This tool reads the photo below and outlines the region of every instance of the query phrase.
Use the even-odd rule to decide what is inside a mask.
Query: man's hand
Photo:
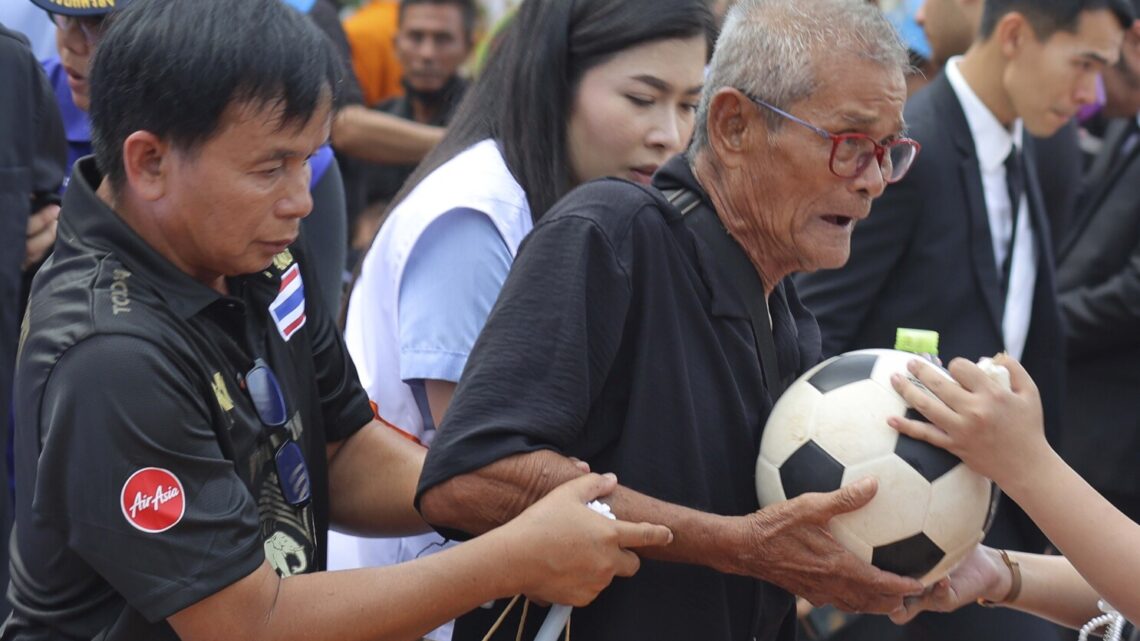
[[[55,241],[60,207],[55,204],[48,204],[29,217],[26,232],[26,249],[22,269],[26,270],[42,260]]]
[[[946,577],[937,582],[920,596],[905,598],[903,608],[890,613],[891,620],[900,625],[908,622],[923,611],[950,612],[974,602],[979,598],[994,600],[1001,599],[1009,590],[1010,577],[1001,560],[997,550],[979,545]]]
[[[753,544],[742,560],[754,569],[745,572],[780,586],[818,606],[831,602],[844,611],[889,613],[902,607],[903,597],[921,594],[924,588],[919,581],[882,571],[860,560],[843,547],[830,533],[827,522],[834,516],[857,509],[871,501],[877,489],[877,482],[872,478],[866,478],[833,492],[804,494],[791,500],[762,509],[750,516]]]
[[[509,531],[512,551],[506,556],[511,566],[522,573],[522,592],[541,601],[579,606],[587,605],[617,576],[631,577],[640,567],[640,559],[630,548],[666,545],[672,541],[672,533],[665,526],[610,520],[586,507],[587,502],[610,493],[617,485],[616,476],[588,474],[559,486],[501,528],[504,534]]]

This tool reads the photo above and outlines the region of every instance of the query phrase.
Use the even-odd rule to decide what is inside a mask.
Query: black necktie
[[[1021,198],[1025,192],[1024,172],[1023,165],[1024,161],[1021,152],[1016,145],[1012,145],[1010,152],[1005,161],[1007,189],[1009,195],[1011,211],[1011,230],[1006,253],[1001,270],[1001,291],[1004,296],[1008,296],[1008,291],[1018,224]]]

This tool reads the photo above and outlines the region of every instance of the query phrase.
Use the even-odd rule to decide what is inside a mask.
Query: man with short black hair
[[[802,275],[797,281],[806,303],[819,320],[825,356],[862,348],[893,347],[897,327],[929,328],[940,333],[939,355],[946,361],[958,356],[973,360],[1004,351],[1023,362],[1042,390],[1047,430],[1056,440],[1064,370],[1063,334],[1057,306],[1051,233],[1036,167],[1032,161],[1032,137],[1050,137],[1096,97],[1096,77],[1118,58],[1124,26],[1133,22],[1127,0],[987,0],[982,11],[980,33],[963,56],[949,58],[944,73],[908,101],[906,115],[912,136],[923,145],[922,161],[875,205],[869,218],[855,226],[850,262],[840,269]],[[923,615],[907,628],[910,639],[1040,639],[1055,633],[1043,621],[1011,611],[983,611],[975,606],[950,615]],[[1017,507],[1008,501],[1001,505],[986,542],[997,547],[1042,552],[1046,540]]]
[[[624,548],[668,543],[665,527],[608,521],[583,505],[616,485],[616,480],[592,474],[558,490],[558,496],[483,540],[400,566],[341,573],[323,573],[328,524],[365,534],[407,534],[425,529],[410,503],[424,450],[376,420],[329,312],[305,293],[312,273],[303,250],[292,245],[310,208],[308,157],[328,139],[340,66],[325,37],[305,18],[277,0],[134,0],[111,21],[91,71],[91,116],[95,156],[77,162],[64,202],[57,248],[35,281],[16,373],[16,524],[12,547],[11,615],[0,633],[6,639],[337,639],[411,639],[482,602],[523,591],[557,601],[586,603],[615,576],[636,572],[638,559]],[[422,593],[447,595],[425,603]]]
[[[402,84],[404,95],[387,100],[376,106],[377,110],[421,124],[446,127],[463,97],[468,83],[458,72],[473,48],[476,11],[474,0],[401,0],[398,15],[399,24],[394,40],[394,49],[403,70]],[[416,163],[406,164],[381,164],[371,168],[365,187],[367,191],[365,202],[383,209],[399,190],[415,168]],[[359,219],[367,228],[356,230],[359,248],[366,249],[378,225],[378,212],[372,212],[374,216]]]

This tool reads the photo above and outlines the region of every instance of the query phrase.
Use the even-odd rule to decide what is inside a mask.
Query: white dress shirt
[[[979,164],[997,274],[999,280],[1009,247],[1014,221],[1006,179],[1005,161],[1014,145],[1022,147],[1023,133],[1022,120],[1015,120],[1011,131],[1005,128],[987,108],[968,84],[958,68],[961,56],[950,58],[945,68],[947,78],[961,105],[971,132]],[[1016,359],[1022,358],[1031,318],[1036,276],[1037,254],[1026,194],[1023,193],[1018,206],[1017,227],[1002,321],[1002,328],[1005,350]],[[1023,166],[1032,160],[1023,157]]]

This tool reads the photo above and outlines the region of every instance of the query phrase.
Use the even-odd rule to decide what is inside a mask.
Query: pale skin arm
[[[855,558],[835,541],[825,526],[831,517],[866,504],[873,496],[877,485],[869,479],[829,494],[810,494],[745,516],[729,517],[702,512],[662,501],[620,486],[605,500],[619,518],[632,521],[650,520],[667,526],[675,535],[672,545],[643,552],[652,558],[707,566],[722,572],[757,577],[774,583],[817,604],[831,603],[848,610],[886,613],[901,607],[902,596],[919,594],[923,588],[918,581],[883,572]],[[427,491],[421,498],[421,508],[428,521],[474,533],[484,532],[514,516],[559,484],[582,474],[575,461],[554,452],[546,450],[504,458],[470,474],[461,475]]]
[[[1097,594],[1065,557],[1013,552],[1008,552],[1011,558],[1019,563],[1023,586],[1016,600],[1003,606],[1034,614],[1072,628],[1078,628],[1101,613],[1097,607]],[[1009,592],[1013,575],[1001,559],[997,550],[980,545],[947,578],[937,582],[924,596],[905,599],[905,611],[891,614],[892,620],[900,624],[907,622],[923,610],[950,612],[983,598],[994,602],[1002,600]]]
[[[446,131],[442,128],[420,124],[367,108],[361,105],[347,105],[339,110],[333,121],[331,132],[331,144],[338,151],[370,162],[392,164],[415,164],[420,162],[434,146],[439,143]]]
[[[1093,590],[1083,593],[1082,613],[1096,615],[1095,594],[1099,594],[1131,620],[1140,620],[1140,593],[1135,588],[1135,577],[1140,575],[1140,527],[1116,509],[1061,459],[1045,440],[1039,392],[1024,368],[1013,359],[1001,354],[994,360],[1010,371],[1012,391],[1005,391],[973,364],[960,358],[951,362],[949,370],[960,385],[945,379],[917,360],[910,369],[938,398],[926,394],[900,376],[893,380],[896,390],[934,424],[893,417],[890,424],[901,432],[949,450],[980,473],[994,480],[1012,500],[1018,503],[1065,556]],[[1073,614],[1059,610],[1069,596],[1081,594],[1075,578],[1061,567],[1040,580],[1057,580],[1057,586],[1044,586],[1043,601],[1027,605],[1033,612],[1074,624]],[[1027,576],[1022,591],[1033,589]],[[1019,598],[1017,608],[1030,603]]]
[[[279,578],[267,563],[239,581],[168,618],[180,638],[189,641],[244,639],[251,641],[304,639],[310,641],[404,640],[417,637],[486,601],[523,592],[550,601],[585,606],[616,576],[631,576],[640,566],[639,558],[628,549],[668,544],[671,535],[666,528],[656,525],[611,521],[591,512],[585,503],[612,490],[617,481],[613,476],[586,475],[560,488],[511,523],[454,548],[400,565]],[[423,600],[423,594],[435,594],[443,597]]]

